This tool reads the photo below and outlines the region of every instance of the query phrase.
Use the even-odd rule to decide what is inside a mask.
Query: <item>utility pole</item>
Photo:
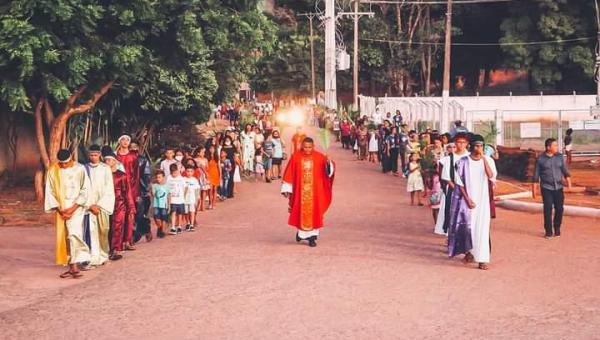
[[[318,102],[316,95],[315,74],[315,69],[314,46],[313,24],[313,20],[316,15],[315,13],[303,13],[298,16],[303,16],[309,18],[310,36],[309,38],[310,42],[311,66],[311,80],[312,98],[316,106]]]
[[[353,104],[354,110],[358,110],[358,96],[359,88],[358,90],[359,85],[358,81],[359,77],[358,46],[358,23],[359,17],[358,13],[359,5],[359,0],[354,0],[354,14],[353,18],[354,22],[354,33],[353,56]]]
[[[596,57],[595,60],[595,72],[594,79],[597,85],[596,92],[596,98],[595,105],[590,106],[590,114],[593,119],[600,119],[600,7],[597,0],[594,1],[596,13],[597,33],[597,42],[595,50]]]
[[[595,0],[596,17],[597,25],[597,35],[596,58],[596,65],[595,80],[597,85],[596,106],[597,109],[600,109],[600,10],[598,0]]]
[[[354,8],[353,12],[343,12],[338,14],[338,16],[352,16],[353,18],[354,29],[353,42],[353,105],[355,110],[358,110],[359,81],[359,61],[358,57],[359,45],[358,46],[359,38],[358,40],[359,30],[358,24],[360,16],[366,15],[370,17],[374,16],[374,12],[359,12],[359,5],[362,0],[354,0]]]
[[[447,0],[447,7],[446,20],[445,33],[444,56],[443,84],[442,99],[442,105],[440,115],[440,122],[439,131],[445,131],[449,128],[448,124],[447,105],[448,107],[450,84],[451,50],[451,40],[452,18],[452,0]]]
[[[335,0],[325,0],[325,15],[324,19],[325,23],[325,104],[328,109],[337,109],[336,75],[336,54],[335,31],[335,24],[336,20],[335,13]]]

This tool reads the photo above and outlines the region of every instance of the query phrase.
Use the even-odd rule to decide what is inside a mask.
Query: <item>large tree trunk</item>
[[[430,96],[431,92],[431,85],[432,55],[431,46],[427,46],[427,58],[426,73],[425,90],[425,94],[426,96]]]
[[[44,167],[41,163],[39,167],[36,171],[34,178],[34,187],[35,191],[36,199],[38,202],[42,202],[44,197],[44,177],[45,169]]]
[[[47,149],[46,144],[44,129],[42,118],[42,109],[46,100],[44,98],[40,98],[37,103],[35,107],[34,115],[35,123],[35,130],[36,140],[40,154],[41,160],[45,168],[48,168],[50,162]]]
[[[40,98],[37,103],[35,109],[35,122],[36,138],[43,166],[47,170],[50,165],[57,161],[57,154],[61,147],[64,138],[67,138],[66,133],[67,124],[70,118],[78,114],[85,113],[94,107],[97,103],[110,89],[113,85],[115,81],[110,81],[105,84],[97,91],[93,95],[88,101],[76,106],[76,102],[85,90],[87,86],[82,86],[69,97],[61,113],[56,117],[54,117],[51,105],[46,98]],[[43,199],[43,177],[44,172],[40,170],[36,172],[35,183],[36,196],[39,201]],[[49,128],[48,146],[46,143],[42,115],[42,109],[45,109],[44,116]]]

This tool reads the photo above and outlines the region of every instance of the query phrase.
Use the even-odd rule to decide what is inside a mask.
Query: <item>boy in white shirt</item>
[[[196,221],[196,209],[199,205],[200,191],[201,187],[198,179],[194,176],[195,170],[192,165],[187,165],[185,171],[185,177],[187,189],[186,188],[185,203],[185,218],[187,223],[186,227],[186,231],[195,231]]]
[[[160,169],[166,174],[167,180],[170,176],[171,172],[170,173],[170,168],[171,164],[174,164],[178,162],[174,159],[175,153],[174,149],[171,147],[167,147],[164,154],[165,159],[162,160],[160,164]]]
[[[185,198],[187,187],[186,179],[181,176],[178,164],[175,163],[170,165],[170,172],[171,176],[167,178],[167,185],[169,190],[170,198],[171,226],[169,233],[171,235],[175,235],[182,232],[181,223],[182,225],[182,219],[185,214]]]

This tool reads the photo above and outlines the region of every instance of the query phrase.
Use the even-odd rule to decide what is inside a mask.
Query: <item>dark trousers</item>
[[[548,236],[553,234],[553,227],[554,229],[554,235],[560,235],[560,230],[562,222],[564,200],[564,196],[563,189],[555,190],[551,190],[543,188],[541,190],[543,200],[544,220],[544,226],[545,232]],[[554,207],[554,219],[552,219],[552,211]]]
[[[399,151],[398,148],[391,148],[390,151],[390,169],[393,173],[397,173],[398,171],[398,155]]]
[[[405,172],[407,168],[406,167],[406,148],[402,146],[401,146],[399,150],[399,155],[401,163],[401,170],[403,173]]]
[[[225,196],[228,198],[233,198],[234,196],[234,188],[235,184],[233,178],[234,178],[235,170],[237,165],[236,165],[232,167],[232,169],[229,174],[229,179],[227,182],[227,189],[224,196]]]

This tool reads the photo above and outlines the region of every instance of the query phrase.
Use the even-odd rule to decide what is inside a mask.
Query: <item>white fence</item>
[[[446,112],[442,114],[442,97],[372,97],[360,96],[360,104],[361,114],[371,116],[378,109],[384,116],[388,111],[393,115],[398,109],[413,130],[427,126],[440,131],[448,131],[452,122],[461,119],[469,130],[482,134],[497,144],[501,145],[524,148],[543,149],[543,140],[550,137],[557,138],[562,146],[562,138],[567,128],[573,128],[575,150],[600,151],[600,121],[597,116],[592,115],[591,108],[595,103],[596,97],[592,95],[574,95],[543,96],[521,96],[451,97],[447,105]]]

